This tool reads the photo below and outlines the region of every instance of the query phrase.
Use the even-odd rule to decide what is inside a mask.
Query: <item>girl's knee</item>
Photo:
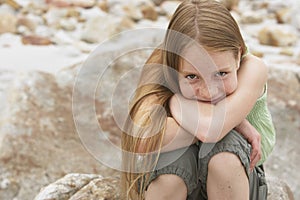
[[[150,184],[147,190],[146,199],[175,199],[182,200],[186,199],[187,195],[187,188],[185,183],[182,178],[176,175],[170,174],[159,175],[154,181],[153,180]]]
[[[233,153],[227,152],[222,152],[213,156],[210,160],[208,166],[208,173],[215,173],[219,175],[229,175],[233,173],[233,174],[240,170],[244,170],[244,167],[241,161],[237,155]]]
[[[223,152],[215,155],[210,159],[208,166],[207,189],[209,199],[249,199],[249,187],[248,178],[245,171],[244,167],[241,161],[238,156],[232,153],[227,152]]]

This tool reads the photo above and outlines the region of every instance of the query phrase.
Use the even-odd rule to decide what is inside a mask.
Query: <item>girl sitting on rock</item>
[[[125,199],[181,199],[222,199],[241,200],[245,199],[258,200],[267,198],[267,187],[263,170],[262,164],[271,152],[275,143],[275,133],[271,117],[266,104],[267,82],[267,67],[261,60],[249,54],[246,47],[238,26],[228,10],[220,3],[210,0],[192,0],[182,2],[175,12],[169,24],[165,39],[162,45],[154,51],[143,68],[137,90],[130,106],[130,112],[122,135],[123,161],[124,172],[122,177],[123,193]]]

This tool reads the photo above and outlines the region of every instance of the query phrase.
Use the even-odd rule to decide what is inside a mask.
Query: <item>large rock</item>
[[[284,181],[289,185],[295,196],[295,199],[299,199],[300,195],[298,188],[300,187],[300,175],[296,169],[298,169],[300,164],[300,150],[298,142],[300,138],[299,132],[300,128],[299,124],[300,118],[300,95],[300,68],[295,67],[295,68],[290,67],[288,63],[283,65],[282,63],[278,66],[271,66],[269,70],[268,91],[268,98],[269,106],[272,116],[276,131],[276,145],[271,155],[267,160],[265,165],[267,174],[271,174],[270,177],[276,177]]]
[[[124,18],[114,17],[110,15],[106,16],[101,17],[103,16],[94,17],[88,20],[82,32],[81,39],[84,41],[91,43],[98,43],[108,39],[113,35],[127,29],[133,28],[133,24],[127,23],[126,21],[126,17]]]
[[[277,199],[284,200],[294,200],[294,196],[289,186],[283,181],[277,178],[273,177],[269,177],[267,180],[268,186],[268,200],[279,200]]]
[[[120,200],[120,183],[119,178],[110,177],[104,178],[101,176],[90,174],[69,174],[62,178],[42,189],[40,193],[35,197],[35,200],[80,200],[101,199]],[[268,178],[268,200],[294,200],[293,194],[290,189],[288,185],[283,181],[279,179],[275,178]]]
[[[119,178],[110,177],[106,178],[99,175],[91,174],[69,174],[64,177],[49,185],[42,189],[40,193],[36,196],[34,200],[84,200],[99,199],[120,200],[120,183]]]
[[[17,30],[17,19],[13,14],[9,13],[0,13],[0,34],[3,33],[8,33],[6,32],[15,33]]]
[[[72,85],[66,86],[60,86],[54,75],[40,72],[19,73],[7,72],[0,72],[1,87],[0,94],[1,101],[0,128],[0,199],[18,199],[27,200],[32,199],[39,192],[40,188],[71,172],[86,173],[96,173],[105,175],[113,175],[115,171],[103,165],[92,157],[84,148],[77,134],[72,115]]]
[[[293,106],[299,110],[300,110],[300,105],[296,103],[296,104],[290,103],[293,102],[300,102],[300,69],[295,68],[294,70],[290,69],[285,69],[285,65],[281,65],[281,67],[272,67],[272,65],[269,69],[268,79],[269,89],[270,100],[277,101],[281,101],[286,106]],[[277,91],[283,91],[284,95]]]
[[[114,120],[111,105],[111,99],[112,92],[116,95],[113,102],[117,110],[126,108],[126,102],[132,93],[126,91],[134,86],[133,81],[137,81],[139,70],[134,70],[141,66],[150,53],[148,47],[157,46],[153,42],[161,43],[159,39],[155,35],[151,35],[149,30],[141,31],[135,36],[131,33],[126,36],[122,42],[117,38],[113,40],[111,46],[101,47],[91,55],[91,58],[84,67],[80,64],[72,66],[60,71],[56,75],[34,71],[21,73],[11,72],[0,72],[0,97],[1,101],[0,126],[0,199],[14,198],[25,200],[32,199],[42,187],[69,173],[79,173],[100,174],[105,177],[115,175],[116,171],[111,168],[107,163],[97,161],[94,157],[98,155],[105,157],[109,162],[115,158],[114,152],[104,145],[110,144],[120,145],[120,129]],[[96,140],[100,140],[98,151],[91,156],[86,150],[83,145],[90,151],[88,144]],[[75,126],[74,116],[87,131],[82,135],[78,135],[81,126]],[[86,103],[91,101],[97,106],[91,116],[87,111],[91,106]],[[75,99],[72,92],[75,80],[79,86],[79,91]],[[99,80],[99,85],[96,94],[89,96],[88,91],[95,91],[92,85],[96,86]],[[135,50],[145,46],[146,50],[127,52],[128,49]],[[123,75],[131,75],[128,80],[123,80]],[[79,100],[73,111],[72,106],[74,101]],[[116,58],[107,66],[111,56]],[[82,143],[85,138],[90,139],[87,143]],[[115,91],[118,84],[119,86],[118,92]],[[98,131],[101,125],[102,132]],[[92,120],[96,117],[96,123]]]
[[[297,35],[291,31],[286,30],[287,27],[284,28],[283,26],[281,27],[279,26],[275,27],[269,26],[271,27],[265,27],[259,31],[258,37],[260,44],[266,45],[277,46],[282,46],[280,47],[289,46],[295,45],[298,39]]]

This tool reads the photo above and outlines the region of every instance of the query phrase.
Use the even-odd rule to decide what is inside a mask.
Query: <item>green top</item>
[[[262,156],[261,160],[257,163],[257,166],[263,164],[272,151],[275,145],[275,139],[276,141],[275,135],[276,135],[274,126],[272,120],[272,118],[267,106],[267,85],[265,85],[265,89],[264,93],[261,97],[257,99],[256,103],[250,113],[248,114],[247,119],[256,129],[261,135],[261,144]]]

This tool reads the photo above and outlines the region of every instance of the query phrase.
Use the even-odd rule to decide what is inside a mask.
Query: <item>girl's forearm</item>
[[[188,146],[197,142],[197,138],[196,138],[191,134],[182,128],[173,118],[169,117],[168,116],[166,123],[165,135],[164,135],[162,147],[161,151],[164,152],[170,151]]]

